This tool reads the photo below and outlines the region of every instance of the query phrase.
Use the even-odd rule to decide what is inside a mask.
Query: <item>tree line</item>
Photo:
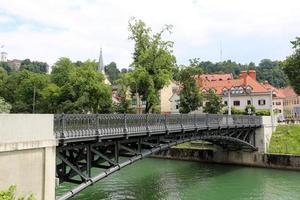
[[[229,60],[223,62],[213,63],[209,61],[202,61],[198,58],[192,59],[187,66],[178,66],[173,51],[173,42],[165,39],[167,34],[172,34],[172,25],[165,25],[160,31],[155,33],[141,20],[131,19],[128,26],[129,32],[129,40],[134,41],[133,60],[129,69],[118,70],[115,61],[104,67],[109,79],[113,84],[117,85],[120,103],[115,106],[112,101],[112,88],[104,83],[104,75],[96,71],[97,62],[89,60],[73,62],[67,58],[61,58],[53,65],[51,74],[47,74],[49,66],[45,63],[27,60],[22,61],[19,71],[14,70],[6,63],[0,63],[0,104],[0,109],[10,110],[14,113],[107,113],[115,112],[122,113],[133,112],[130,96],[138,95],[145,104],[145,112],[159,112],[160,100],[159,91],[173,80],[177,81],[180,86],[180,100],[179,105],[181,113],[187,113],[196,110],[202,103],[205,98],[207,102],[203,110],[210,113],[219,113],[223,106],[220,97],[210,91],[206,95],[200,92],[192,76],[203,73],[232,73],[234,77],[238,77],[241,71],[253,69],[257,71],[257,81],[267,80],[276,87],[285,87],[288,83],[288,76],[292,85],[297,89],[299,82],[299,38],[293,42],[295,53],[282,62],[264,59],[257,66],[252,62],[246,65],[240,64]]]

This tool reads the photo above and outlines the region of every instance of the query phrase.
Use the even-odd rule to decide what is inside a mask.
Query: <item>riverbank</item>
[[[171,148],[171,149],[157,153],[151,157],[157,158],[194,161],[213,163],[241,165],[253,167],[258,167],[280,169],[291,170],[295,170],[300,171],[300,156],[284,154],[266,154],[255,152],[231,151],[219,151],[205,150],[187,149]]]

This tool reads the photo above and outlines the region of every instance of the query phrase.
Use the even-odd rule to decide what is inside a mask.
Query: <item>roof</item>
[[[233,75],[231,74],[205,74],[198,76],[198,78],[209,81],[216,81],[227,80],[231,80],[233,79]]]
[[[215,89],[216,93],[220,95],[221,94],[222,94],[224,88],[228,88],[227,89],[234,87],[244,87],[249,86],[252,88],[252,92],[255,93],[266,93],[269,91],[264,87],[256,80],[255,80],[247,74],[246,73],[245,77],[241,77],[238,79],[218,80],[213,81],[209,81],[209,79],[201,79],[203,80],[199,82],[199,86],[200,88],[208,90],[209,89]],[[225,76],[220,76],[229,78],[228,74],[225,74]]]
[[[285,87],[287,88],[279,89],[281,93],[286,97],[284,98],[290,97],[294,97],[298,96],[294,90],[291,86],[290,86]]]
[[[281,99],[285,98],[285,95],[282,90],[275,87],[268,83],[268,81],[265,81],[262,85],[269,91],[273,90],[272,91],[274,96],[272,97],[274,98]]]

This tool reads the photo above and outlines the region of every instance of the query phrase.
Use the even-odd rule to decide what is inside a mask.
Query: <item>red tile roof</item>
[[[265,87],[268,91],[272,90],[274,96],[272,97],[274,98],[281,99],[285,98],[285,96],[281,89],[279,89],[275,87],[268,83],[268,81],[264,81],[263,85],[262,83],[263,87]]]
[[[215,89],[216,93],[220,95],[223,91],[223,87],[228,89],[234,87],[244,87],[249,86],[252,88],[252,92],[255,93],[268,93],[268,90],[261,84],[256,80],[253,79],[246,71],[242,71],[242,72],[239,79],[233,79],[233,78],[225,80],[214,80],[214,78],[211,78],[211,75],[204,75],[198,76],[197,80],[199,88],[208,90],[209,89]],[[233,76],[230,74],[223,74],[223,76],[216,76],[213,73],[212,77],[221,77],[229,78]]]
[[[298,96],[295,92],[293,88],[290,86],[287,87],[282,89],[279,89],[281,93],[286,97],[284,98],[290,97],[294,97]]]

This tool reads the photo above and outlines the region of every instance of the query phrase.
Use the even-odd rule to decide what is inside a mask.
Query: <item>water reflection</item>
[[[190,200],[213,200],[217,199],[244,200],[250,200],[254,199],[269,200],[285,199],[296,200],[300,199],[300,173],[298,172],[265,169],[251,168],[224,165],[206,164],[195,162],[149,159],[145,159],[119,171],[111,176],[88,188],[74,198],[78,200],[94,200],[98,199],[111,200],[127,199],[148,200],[171,200],[175,199]],[[69,189],[75,185],[63,184],[57,191],[61,193]]]

